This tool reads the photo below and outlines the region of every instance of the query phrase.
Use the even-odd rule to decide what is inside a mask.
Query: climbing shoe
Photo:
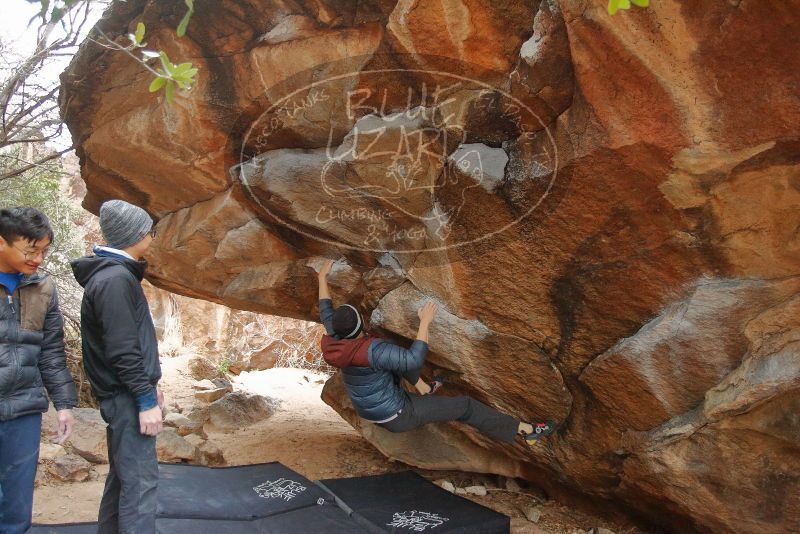
[[[429,394],[433,394],[437,392],[444,384],[444,380],[442,377],[434,376],[428,384],[431,388]]]
[[[538,441],[538,440],[551,434],[556,430],[555,422],[549,420],[544,423],[531,423],[533,427],[533,432],[523,435],[524,440],[530,445],[535,445]]]

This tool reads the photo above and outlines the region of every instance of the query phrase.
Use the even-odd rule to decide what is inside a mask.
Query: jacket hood
[[[337,368],[341,368],[350,366],[369,367],[368,349],[371,342],[377,338],[369,336],[353,339],[338,339],[328,335],[324,335],[321,342],[321,346],[324,358],[327,363]]]
[[[122,266],[132,273],[140,282],[142,280],[147,266],[146,262],[137,261],[119,256],[103,256],[93,255],[76,259],[70,263],[75,277],[78,283],[84,288],[88,283],[96,274],[104,269],[115,266]]]

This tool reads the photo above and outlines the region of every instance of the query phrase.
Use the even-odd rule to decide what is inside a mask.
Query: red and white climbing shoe
[[[555,421],[549,420],[544,423],[531,423],[533,427],[533,432],[523,435],[524,440],[530,445],[535,445],[540,439],[554,433],[556,429]]]
[[[431,382],[428,383],[430,390],[429,394],[433,394],[437,392],[444,384],[444,379],[438,376],[434,376]]]

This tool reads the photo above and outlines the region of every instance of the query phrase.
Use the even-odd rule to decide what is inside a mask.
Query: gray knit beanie
[[[125,249],[140,242],[152,228],[153,222],[147,212],[141,208],[121,200],[111,200],[102,204],[100,211],[100,225],[102,233],[108,246],[117,249]]]

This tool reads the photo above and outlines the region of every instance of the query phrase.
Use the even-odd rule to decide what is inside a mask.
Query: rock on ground
[[[108,463],[106,423],[101,416],[99,410],[88,408],[77,408],[73,411],[76,422],[74,430],[66,444],[77,454],[89,461],[97,464]]]
[[[64,455],[56,457],[48,467],[48,472],[53,476],[62,481],[77,482],[86,481],[89,477],[92,464],[80,456],[73,454]]]
[[[190,443],[178,434],[176,430],[172,428],[165,428],[162,432],[158,434],[156,442],[156,448],[158,459],[165,462],[190,461],[197,459],[197,448]]]
[[[241,392],[233,392],[210,404],[208,408],[208,425],[217,430],[232,430],[244,427],[267,418],[273,414],[275,407],[275,402],[265,397],[258,395],[251,395]]]

